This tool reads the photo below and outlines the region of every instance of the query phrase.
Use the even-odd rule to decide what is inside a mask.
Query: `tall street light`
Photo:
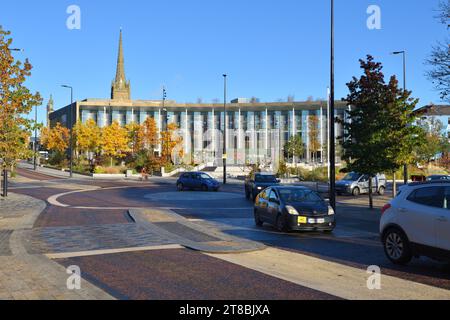
[[[34,171],[38,170],[37,169],[37,106],[35,106],[35,112],[34,135],[33,152],[34,152],[33,161]]]
[[[402,54],[403,58],[403,88],[405,92],[406,90],[406,51],[395,51],[397,52],[392,52],[393,55],[397,55]],[[407,184],[409,180],[408,175],[408,165],[406,164],[404,164],[404,182],[405,186]]]
[[[70,145],[69,149],[70,169],[70,178],[74,177],[73,176],[73,87],[66,85],[62,85],[63,88],[67,88],[70,89],[71,93],[71,103],[69,109],[70,136]]]
[[[226,116],[227,108],[226,110],[227,98],[227,74],[223,74],[224,80],[224,124],[223,153],[223,184],[225,185],[227,182],[227,150],[226,146],[227,142],[227,121]]]
[[[335,97],[334,86],[334,0],[331,0],[331,43],[330,66],[330,97],[329,95],[330,103],[329,128],[329,142],[330,148],[329,147],[330,178],[329,176],[330,184],[330,204],[333,209],[336,210],[336,192],[335,185],[336,181],[335,154],[335,117],[334,119],[335,111],[335,102],[334,95]]]
[[[162,112],[161,127],[161,131],[163,132],[167,131],[168,123],[168,111],[165,106],[165,102],[167,97],[167,92],[165,87],[163,87]],[[166,148],[166,152],[168,152],[168,143],[167,139],[170,137],[166,136],[166,140],[165,142],[163,140],[163,144],[165,143],[165,147],[164,145],[161,147]],[[169,156],[167,153],[166,155],[166,159],[167,161]],[[162,156],[162,151],[161,154]]]

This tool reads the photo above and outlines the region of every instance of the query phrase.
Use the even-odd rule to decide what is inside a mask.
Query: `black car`
[[[334,210],[328,204],[319,194],[305,187],[287,186],[277,186],[267,188],[257,196],[254,207],[254,215],[256,226],[262,226],[265,222],[275,226],[280,231],[317,231],[332,232],[336,225]]]
[[[246,178],[245,183],[245,195],[247,199],[255,200],[258,194],[268,187],[279,185],[280,182],[274,174],[270,173],[257,172],[250,175]]]

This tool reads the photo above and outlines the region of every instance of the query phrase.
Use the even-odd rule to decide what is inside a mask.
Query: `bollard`
[[[7,197],[8,195],[8,172],[5,168],[3,171],[3,197]]]

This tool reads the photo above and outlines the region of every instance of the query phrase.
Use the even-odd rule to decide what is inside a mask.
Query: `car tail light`
[[[389,209],[392,207],[391,204],[387,204],[382,208],[381,213],[382,215]]]

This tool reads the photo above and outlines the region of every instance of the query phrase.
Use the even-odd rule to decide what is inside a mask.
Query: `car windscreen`
[[[202,173],[203,174],[200,174],[201,179],[212,179],[212,177],[206,174]]]
[[[292,188],[294,189],[280,189],[279,192],[280,196],[284,202],[288,203],[295,202],[321,202],[324,200],[317,193],[311,190],[305,189],[296,189]]]
[[[274,175],[256,175],[255,178],[255,182],[270,183],[276,182],[277,179],[276,178]]]
[[[355,173],[351,172],[353,173],[349,173],[341,180],[353,181],[357,181],[360,177],[361,175],[357,173]]]

